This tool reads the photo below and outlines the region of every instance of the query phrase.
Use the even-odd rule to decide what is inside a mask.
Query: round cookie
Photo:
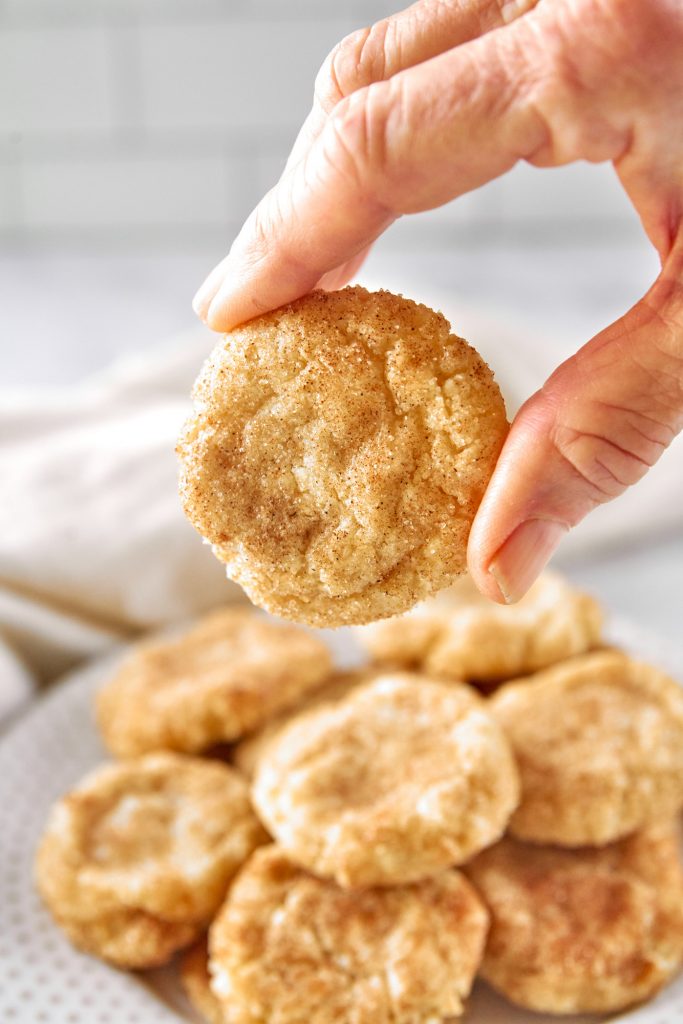
[[[677,972],[683,961],[683,880],[676,824],[669,820],[603,849],[573,850],[532,846],[510,838],[483,852],[465,869],[491,911],[491,927],[481,975],[510,1000],[526,1009],[557,1014],[614,1012],[649,998]]]
[[[511,742],[522,780],[522,799],[511,820],[509,832],[522,839],[565,846],[602,845],[626,835],[659,818],[675,814],[683,804],[683,688],[654,667],[634,661],[616,650],[586,655],[544,671],[532,679],[513,682],[499,689],[488,705]]]
[[[267,1019],[283,1024],[329,1024],[343,1020],[359,1024],[432,1024],[447,1016],[460,1015],[481,958],[487,927],[487,914],[475,892],[459,872],[450,871],[418,884],[350,893],[298,869],[275,846],[257,852],[238,877],[210,933],[210,965],[213,992],[228,1011],[231,1024],[260,1024]]]
[[[198,1014],[210,1024],[226,1024],[227,1018],[219,1001],[213,993],[210,986],[207,939],[204,937],[184,954],[180,966],[180,973],[182,985],[189,1001]]]
[[[290,625],[272,622],[246,608],[224,608],[208,615],[180,637],[138,645],[97,697],[97,721],[106,745],[118,757],[129,757],[160,750],[196,753],[223,741],[235,739],[254,729],[281,710],[296,703],[302,695],[318,686],[331,671],[331,654],[323,642],[311,634]]]
[[[269,743],[258,764],[251,794],[261,819],[291,859],[321,876],[333,878],[342,886],[390,885],[415,881],[463,862],[501,836],[518,799],[518,775],[506,738],[474,691],[464,686],[434,682],[418,676],[386,675],[353,690],[344,700],[306,712],[284,728]]]
[[[316,291],[294,303],[255,319],[225,336],[214,349],[194,388],[195,411],[179,441],[182,501],[189,519],[255,603],[283,617],[321,627],[360,623],[399,613],[452,582],[465,569],[468,532],[508,430],[503,400],[487,365],[465,341],[451,333],[445,317],[400,296],[353,287],[336,292]]]
[[[355,632],[359,641],[377,662],[391,666],[418,669],[433,675],[484,684],[494,683],[536,671],[595,647],[600,641],[602,615],[599,605],[592,598],[575,590],[557,574],[546,571],[520,601],[510,606],[497,605],[482,597],[468,576],[406,615],[360,628]]]
[[[367,669],[361,669],[336,673],[314,691],[308,694],[295,707],[284,712],[269,721],[258,731],[245,737],[234,745],[230,755],[231,761],[238,770],[249,779],[253,778],[259,763],[271,740],[278,735],[282,728],[303,714],[323,704],[336,703],[348,695],[355,687],[376,677],[380,673]]]
[[[141,968],[165,962],[175,950],[192,942],[209,922],[222,901],[231,878],[253,850],[267,838],[252,810],[245,780],[227,765],[170,754],[160,754],[98,768],[54,806],[37,852],[36,879],[41,896],[57,921],[77,946],[124,967]]]

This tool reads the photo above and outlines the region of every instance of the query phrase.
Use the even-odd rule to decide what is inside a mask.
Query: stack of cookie
[[[514,608],[493,608],[464,583],[409,614],[356,631],[372,660],[356,673],[336,673],[324,643],[311,634],[242,609],[220,610],[178,639],[139,647],[97,697],[97,718],[105,741],[120,762],[100,768],[55,807],[38,852],[37,879],[43,899],[74,944],[117,965],[138,970],[164,963],[185,947],[180,973],[192,1004],[211,1024],[432,1024],[461,1016],[477,973],[521,1007],[560,1013],[613,1011],[648,998],[678,971],[683,961],[683,878],[675,817],[683,805],[683,689],[661,673],[601,644],[601,612],[594,602],[549,574]]]

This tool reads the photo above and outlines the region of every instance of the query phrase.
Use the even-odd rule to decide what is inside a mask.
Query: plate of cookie
[[[628,623],[607,622],[596,602],[548,572],[518,605],[506,608],[483,602],[466,579],[403,616],[352,629],[310,631],[240,606],[217,610],[197,623],[114,653],[67,678],[25,715],[0,742],[0,1021],[36,1024],[170,1024],[184,1021],[235,1024],[426,1024],[463,1020],[471,1024],[618,1020],[632,1024],[670,1024],[683,1018],[683,876],[679,830],[683,792],[683,656]]]

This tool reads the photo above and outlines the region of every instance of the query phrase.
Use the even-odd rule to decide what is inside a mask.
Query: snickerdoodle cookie
[[[423,677],[400,674],[381,677],[352,691],[344,700],[309,711],[285,727],[269,743],[258,763],[252,794],[260,818],[295,862],[346,887],[392,884],[415,881],[462,862],[500,837],[518,800],[518,775],[507,741],[480,698],[466,686],[433,682]]]
[[[358,640],[379,663],[396,667],[417,668],[434,675],[480,683],[491,683],[533,672],[572,656],[584,653],[599,643],[603,616],[598,604],[590,597],[575,590],[558,575],[546,571],[516,605],[507,606],[497,605],[481,596],[468,576],[460,580],[452,587],[405,615],[359,628],[356,632]]]
[[[375,678],[380,674],[379,670],[359,669],[345,672],[336,672],[322,685],[304,696],[298,704],[269,720],[262,728],[239,741],[232,749],[230,759],[237,769],[249,779],[253,778],[258,765],[270,742],[281,730],[284,726],[305,713],[324,704],[336,703],[345,697],[356,687]]]
[[[180,966],[180,975],[182,984],[188,999],[194,1010],[210,1024],[227,1024],[227,1019],[220,1002],[211,990],[208,957],[207,939],[204,937],[184,954]]]
[[[488,916],[475,892],[459,872],[449,871],[417,884],[349,893],[294,866],[277,847],[257,851],[238,877],[210,933],[210,965],[213,992],[229,1012],[230,1024],[262,1024],[266,1020],[283,1024],[330,1024],[343,1021],[355,1024],[432,1024],[449,1016],[460,1015],[482,955]]]
[[[467,342],[452,334],[443,315],[387,291],[372,293],[354,286],[337,292],[318,291],[232,331],[215,347],[194,388],[195,412],[180,437],[181,491],[185,513],[255,603],[283,617],[323,627],[360,623],[399,613],[451,583],[465,569],[468,532],[508,430],[504,404],[489,368]]]
[[[230,879],[254,849],[266,840],[265,834],[252,810],[245,781],[227,765],[171,754],[159,754],[98,768],[54,806],[37,852],[36,875],[39,892],[58,923],[78,947],[125,967],[142,968],[165,962],[175,950],[189,944],[206,927],[224,897]]]
[[[572,846],[601,845],[617,839],[655,820],[675,813],[683,804],[683,689],[660,671],[615,651],[596,652],[550,668],[530,680],[513,682],[501,688],[490,701],[491,710],[509,738],[519,766],[523,795],[510,823],[510,831],[517,837],[537,842]]]
[[[247,608],[224,608],[206,616],[182,636],[139,645],[121,666],[114,677],[97,696],[97,720],[107,747],[120,758],[160,750],[197,753],[219,742],[234,739],[254,729],[279,711],[297,702],[303,694],[319,685],[331,670],[331,654],[321,640],[292,625],[272,622]]]
[[[683,881],[676,824],[668,820],[602,849],[563,850],[551,847],[537,847],[508,838],[479,855],[465,869],[491,911],[491,930],[480,974],[512,1001],[528,1009],[560,1014],[616,1011],[650,997],[678,971],[683,960]]]

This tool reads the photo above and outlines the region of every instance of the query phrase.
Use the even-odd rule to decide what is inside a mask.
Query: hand
[[[422,0],[409,9],[345,39],[329,57],[317,78],[314,107],[298,138],[281,180],[250,216],[227,257],[212,273],[195,299],[195,310],[212,328],[223,331],[320,286],[339,287],[353,275],[373,241],[400,215],[433,208],[506,172],[521,159],[538,166],[556,166],[578,160],[611,161],[662,261],[661,275],[638,304],[564,363],[518,413],[471,531],[468,556],[470,572],[481,591],[493,599],[513,601],[524,595],[566,532],[592,510],[641,478],[683,426],[683,6],[679,0],[474,0]]]

